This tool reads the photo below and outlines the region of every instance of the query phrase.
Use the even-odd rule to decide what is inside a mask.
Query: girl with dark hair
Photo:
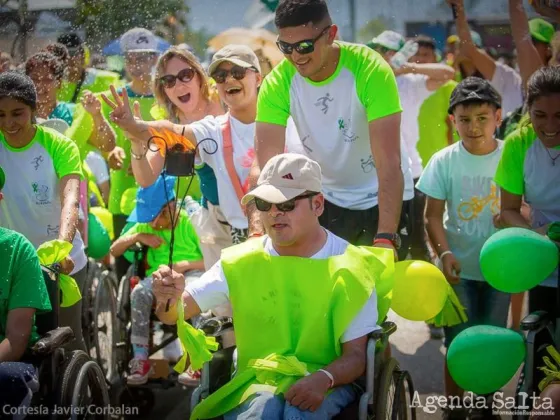
[[[64,63],[59,56],[46,52],[39,52],[28,59],[25,64],[25,72],[31,79],[35,85],[37,93],[37,103],[36,116],[43,119],[62,119],[70,126],[73,121],[73,111],[69,104],[57,101],[57,93],[60,88],[64,74]]]
[[[497,227],[520,227],[534,230],[542,234],[546,234],[550,223],[560,221],[560,188],[558,182],[560,178],[560,67],[542,67],[530,77],[527,87],[527,107],[531,123],[523,125],[506,139],[504,150],[495,178],[496,183],[501,187],[501,212],[496,221]],[[551,292],[551,287],[557,287],[557,272],[553,274],[537,287],[529,291],[529,312],[544,310],[550,313],[555,313],[556,301],[556,294]],[[523,199],[531,207],[531,222],[529,223],[521,214]]]
[[[87,258],[84,251],[84,244],[78,230],[79,184],[82,177],[82,169],[79,151],[75,143],[55,130],[35,124],[35,118],[39,105],[36,91],[32,80],[26,75],[16,72],[0,73],[0,165],[5,171],[5,185],[2,191],[4,199],[0,201],[0,225],[25,235],[35,248],[46,242],[53,240],[62,240],[74,244],[70,256],[61,262],[61,273],[72,275],[79,287],[83,287],[87,274]],[[86,350],[82,334],[81,318],[82,310],[82,300],[73,305],[61,308],[59,316],[61,326],[70,326],[74,332],[75,340],[70,343],[69,348]]]

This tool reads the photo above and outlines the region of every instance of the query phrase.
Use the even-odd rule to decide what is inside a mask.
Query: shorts
[[[372,247],[374,238],[377,232],[379,217],[379,210],[378,205],[366,210],[354,210],[343,208],[325,200],[325,208],[323,214],[319,217],[320,224],[334,234],[357,246],[363,245]],[[400,261],[405,260],[408,253],[409,247],[409,233],[411,230],[411,221],[409,215],[411,208],[411,200],[403,203],[398,230],[401,240],[401,246],[397,253]]]
[[[461,303],[466,309],[466,313],[468,318],[467,322],[450,327],[444,327],[445,337],[445,347],[448,348],[453,339],[460,333],[471,326],[480,325],[490,325],[506,328],[509,311],[510,295],[506,293],[498,291],[484,281],[461,279],[460,282],[452,287]]]

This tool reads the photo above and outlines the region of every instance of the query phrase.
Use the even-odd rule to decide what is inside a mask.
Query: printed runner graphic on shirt
[[[37,172],[38,168],[39,170],[40,164],[44,162],[44,159],[42,155],[40,155],[32,160],[32,164],[33,164],[34,168]]]
[[[326,93],[326,95],[322,97],[318,98],[314,105],[317,107],[322,107],[322,112],[326,115],[329,109],[329,105],[328,102],[333,102],[334,100],[330,95],[330,93]]]
[[[466,196],[472,196],[470,200],[461,202],[457,208],[457,212],[459,219],[463,222],[461,227],[465,229],[466,234],[484,237],[490,233],[487,230],[489,225],[486,219],[482,224],[478,218],[487,207],[493,215],[498,214],[500,210],[500,201],[498,189],[491,178],[477,176],[473,177],[463,176],[462,188]]]

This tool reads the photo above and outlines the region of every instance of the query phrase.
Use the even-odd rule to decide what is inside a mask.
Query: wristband
[[[321,372],[325,374],[330,380],[330,384],[329,389],[334,388],[334,384],[335,384],[334,378],[332,374],[326,370],[322,369],[318,369],[318,372]]]
[[[453,255],[452,251],[448,250],[443,252],[442,252],[439,257],[440,260],[443,260],[443,257],[447,255]]]
[[[140,160],[144,159],[147,153],[147,151],[140,155],[135,154],[132,150],[132,147],[131,149],[131,155],[134,159],[139,160]]]
[[[381,243],[391,245],[393,247],[395,247],[394,243],[391,240],[383,238],[379,238],[374,240],[373,245],[375,245],[377,243]]]
[[[249,239],[256,237],[260,237],[264,236],[264,233],[253,233],[249,235],[248,238]]]

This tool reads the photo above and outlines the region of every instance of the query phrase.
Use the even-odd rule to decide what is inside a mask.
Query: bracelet
[[[264,233],[253,233],[249,235],[248,238],[249,239],[256,237],[260,237],[264,236]]]
[[[442,260],[443,260],[443,257],[447,255],[453,255],[452,251],[448,250],[440,254],[439,259]]]
[[[132,147],[131,148],[131,155],[134,159],[139,160],[140,160],[144,159],[147,154],[147,151],[145,147],[144,148],[144,153],[139,155],[133,152]]]
[[[394,243],[391,240],[383,238],[377,238],[379,239],[375,239],[373,243],[375,245],[377,243],[382,243],[390,245],[394,247]]]
[[[329,389],[334,388],[334,384],[335,384],[334,378],[332,374],[326,370],[322,369],[318,369],[318,372],[321,372],[325,374],[330,380],[330,384]]]

